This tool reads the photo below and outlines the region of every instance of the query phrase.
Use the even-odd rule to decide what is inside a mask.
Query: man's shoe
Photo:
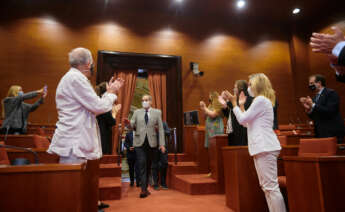
[[[137,182],[136,187],[140,187],[141,185],[142,184],[138,183]]]
[[[130,187],[133,187],[134,186],[134,182],[130,182]]]
[[[160,189],[158,185],[155,185],[153,186],[154,190],[158,191]]]
[[[109,205],[102,202],[98,205],[98,209],[101,210],[107,208],[109,208]]]
[[[149,192],[149,191],[142,191],[139,196],[141,198],[145,198],[152,193]]]
[[[167,185],[161,185],[161,188],[164,190],[168,190],[168,189]]]

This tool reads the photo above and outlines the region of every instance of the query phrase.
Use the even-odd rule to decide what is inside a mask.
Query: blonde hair
[[[209,109],[214,110],[219,114],[221,115],[222,109],[222,105],[219,101],[218,99],[219,95],[219,93],[215,91],[212,92],[211,91],[209,97],[211,101],[211,102],[209,106],[208,107]]]
[[[256,73],[258,74],[253,74],[249,76],[249,83],[250,81],[252,91],[255,97],[259,96],[263,96],[267,98],[271,101],[272,105],[275,106],[276,99],[275,92],[273,89],[270,81],[266,75],[262,73]]]
[[[7,97],[14,97],[18,96],[19,91],[21,90],[21,86],[17,85],[12,85],[9,89],[7,95]],[[5,119],[5,115],[4,100],[2,100],[2,118]]]

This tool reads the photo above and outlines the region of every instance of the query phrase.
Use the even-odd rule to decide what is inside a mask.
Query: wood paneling
[[[15,84],[21,84],[25,91],[38,89],[46,83],[49,87],[49,93],[45,104],[40,107],[38,111],[30,115],[30,122],[55,123],[57,119],[57,115],[55,107],[55,90],[60,79],[68,69],[67,53],[74,47],[83,46],[90,49],[96,58],[98,50],[174,55],[182,56],[182,94],[184,111],[193,110],[199,107],[199,100],[207,100],[209,91],[228,89],[232,90],[235,80],[242,79],[247,79],[248,75],[257,72],[263,72],[269,76],[277,93],[279,104],[278,115],[280,123],[288,123],[289,115],[296,110],[293,80],[291,69],[289,37],[289,27],[282,26],[281,23],[269,25],[264,23],[230,21],[204,15],[200,18],[179,16],[157,12],[149,12],[126,9],[117,13],[106,10],[106,15],[101,16],[88,8],[99,9],[105,5],[94,5],[88,1],[81,7],[87,10],[76,15],[71,12],[76,6],[76,1],[63,8],[54,2],[49,6],[40,2],[44,6],[32,8],[32,12],[23,10],[24,14],[15,11],[0,23],[0,41],[2,48],[0,55],[0,80],[1,86],[0,91],[1,97],[5,96],[10,85]],[[204,77],[195,78],[189,69],[191,61],[198,62],[201,70],[205,72]],[[90,81],[95,84],[95,76]],[[205,119],[200,119],[202,125]]]

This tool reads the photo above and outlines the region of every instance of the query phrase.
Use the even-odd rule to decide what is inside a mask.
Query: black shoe
[[[141,185],[142,184],[138,183],[137,182],[136,187],[140,187]]]
[[[161,185],[161,188],[164,190],[168,190],[168,189],[167,185]]]
[[[139,196],[141,198],[145,198],[151,194],[149,191],[142,191]]]
[[[155,185],[153,186],[154,190],[158,190],[157,191],[161,188],[157,185]]]
[[[105,208],[109,208],[109,205],[102,202],[98,205],[98,209],[101,210]]]
[[[131,182],[130,185],[130,187],[133,187],[134,186],[134,182]]]

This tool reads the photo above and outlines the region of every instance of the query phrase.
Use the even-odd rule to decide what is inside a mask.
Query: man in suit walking
[[[309,88],[317,94],[311,99],[308,95],[308,97],[301,97],[300,100],[306,111],[309,117],[314,121],[315,131],[315,136],[319,138],[330,137],[337,137],[339,143],[343,143],[344,133],[344,122],[341,116],[339,108],[340,103],[338,94],[333,90],[325,87],[326,83],[324,76],[317,74],[309,77]]]
[[[130,184],[131,188],[134,184],[134,178],[136,182],[136,186],[139,187],[140,185],[140,174],[135,151],[133,144],[133,136],[135,132],[132,130],[130,130],[126,135],[124,144],[127,150],[127,160],[129,168],[130,182]]]
[[[152,102],[152,97],[149,95],[144,95],[142,98],[142,108],[135,111],[130,122],[125,118],[125,125],[135,131],[133,142],[135,150],[140,171],[140,177],[141,189],[140,198],[146,198],[150,193],[147,188],[148,184],[149,165],[151,164],[152,176],[156,176],[157,176],[156,172],[158,171],[158,157],[159,149],[163,154],[165,151],[165,145],[164,131],[162,121],[162,116],[161,111],[157,109],[151,108]],[[155,177],[153,177],[154,186],[158,186],[158,179]],[[158,145],[156,128],[158,128],[159,138],[159,143]]]

